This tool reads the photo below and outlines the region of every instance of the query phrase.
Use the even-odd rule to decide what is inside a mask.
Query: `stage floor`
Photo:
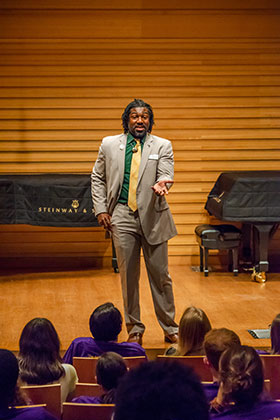
[[[74,337],[81,336],[89,336],[88,319],[93,309],[100,304],[109,301],[113,302],[122,312],[122,299],[119,275],[115,273],[110,269],[93,269],[81,271],[31,272],[8,272],[0,274],[0,346],[17,352],[20,333],[25,324],[34,317],[46,317],[54,323],[60,338],[62,351],[66,349]],[[270,346],[270,339],[255,339],[248,333],[246,329],[267,328],[276,314],[280,312],[279,294],[280,288],[280,273],[268,273],[266,284],[260,284],[252,281],[249,273],[242,273],[236,278],[230,273],[210,273],[209,277],[204,277],[202,273],[192,271],[190,266],[169,266],[170,273],[173,280],[177,322],[186,307],[192,305],[202,308],[207,314],[214,328],[225,327],[232,329],[240,336],[242,343],[260,348],[266,348]],[[162,352],[166,346],[163,340],[163,334],[158,324],[154,313],[150,290],[145,270],[143,266],[140,284],[142,319],[146,327],[143,346],[157,352]],[[120,335],[120,341],[124,341],[128,337],[124,329]]]

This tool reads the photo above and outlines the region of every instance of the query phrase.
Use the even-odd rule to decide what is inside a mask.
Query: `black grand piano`
[[[280,171],[235,171],[220,174],[213,188],[209,194],[205,207],[209,214],[214,216],[223,221],[243,222],[243,256],[248,259],[251,258],[253,267],[253,279],[260,282],[266,282],[266,273],[269,269],[268,256],[268,245],[270,239],[277,229],[280,222]]]
[[[91,192],[90,174],[73,174],[45,173],[47,174],[0,175],[0,224],[25,224],[37,226],[76,227],[98,227],[99,225],[93,211]],[[118,268],[114,245],[112,241],[112,266],[115,272],[118,272]]]

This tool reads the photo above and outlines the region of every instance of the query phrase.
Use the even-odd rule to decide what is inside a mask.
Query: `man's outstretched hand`
[[[111,231],[112,228],[111,223],[111,215],[110,217],[109,213],[101,213],[97,215],[97,220],[99,224],[99,225],[103,226],[105,230]]]
[[[167,184],[173,184],[174,181],[170,180],[161,180],[151,187],[155,193],[156,195],[161,196],[168,194],[168,189],[166,185]]]

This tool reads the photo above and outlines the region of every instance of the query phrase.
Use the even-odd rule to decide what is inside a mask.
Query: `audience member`
[[[115,404],[116,404],[114,420],[165,420],[169,419],[178,420],[207,420],[209,417],[208,410],[208,406],[201,383],[196,375],[190,367],[184,366],[175,361],[165,362],[154,361],[145,363],[127,373],[120,382],[117,390]]]
[[[104,393],[99,397],[80,396],[73,399],[73,402],[83,403],[100,404],[114,404],[116,391],[119,381],[124,375],[127,371],[126,365],[123,359],[119,354],[112,352],[107,352],[102,354],[99,358],[97,362],[96,371],[96,375],[97,383],[102,386]]]
[[[122,317],[120,312],[112,303],[108,302],[97,307],[90,316],[89,324],[91,333],[93,337],[79,337],[74,339],[64,355],[63,360],[66,363],[73,363],[73,357],[79,357],[100,356],[102,353],[110,351],[117,353],[124,357],[141,356],[145,356],[146,354],[144,349],[137,343],[130,343],[126,342],[118,343],[118,336],[122,328]]]
[[[61,363],[60,350],[60,342],[56,331],[52,323],[47,318],[35,318],[26,324],[21,334],[19,345],[19,360],[20,378],[23,385],[33,385],[31,384],[41,385],[53,383],[61,383],[61,394],[62,402],[71,399],[78,379],[76,371],[73,365]]]
[[[16,400],[17,388],[18,390],[17,383],[19,371],[18,362],[13,353],[4,349],[0,349],[0,418],[8,420],[56,420],[53,416],[47,412],[44,408],[36,407],[17,408],[13,406],[18,403]]]
[[[280,354],[280,313],[279,315],[278,313],[272,322],[271,327],[271,349],[270,353],[273,354]]]
[[[266,420],[272,420],[280,417],[280,402],[270,400],[264,397],[263,391],[264,387],[264,381],[263,366],[260,357],[254,348],[247,346],[240,346],[236,345],[224,351],[220,359],[219,367],[220,385],[217,397],[215,402],[212,406],[213,410],[220,414],[213,414],[213,418],[233,420],[243,419]]]
[[[179,327],[179,332],[178,345],[175,344],[168,348],[165,354],[168,355],[186,356],[193,355],[204,355],[203,342],[206,333],[211,329],[211,325],[209,320],[207,316],[203,310],[199,308],[193,307],[188,307],[184,312],[180,320]]]
[[[213,378],[213,383],[203,385],[207,398],[209,402],[213,400],[217,395],[218,390],[219,386],[219,361],[222,354],[226,349],[230,348],[234,345],[241,345],[240,340],[237,334],[233,331],[226,328],[221,328],[219,329],[213,329],[208,332],[205,336],[204,343],[204,348],[206,356],[204,360],[205,364],[210,368]]]

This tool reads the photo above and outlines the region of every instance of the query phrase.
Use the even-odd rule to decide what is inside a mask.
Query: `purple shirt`
[[[54,417],[43,408],[41,407],[28,407],[26,408],[22,408],[18,409],[16,408],[4,409],[0,409],[0,419],[3,420],[56,420],[56,418]]]
[[[84,357],[99,356],[105,352],[111,351],[119,354],[124,357],[146,356],[145,350],[137,343],[132,343],[124,342],[120,343],[112,341],[107,342],[103,341],[97,341],[90,337],[78,337],[72,341],[63,358],[63,363],[73,364],[73,357]]]
[[[234,407],[220,414],[213,414],[210,419],[229,420],[238,420],[243,419],[250,420],[273,420],[276,418],[280,418],[280,402],[274,401],[266,401],[264,402],[260,402],[256,403],[253,407],[246,410],[241,410],[237,408],[239,407]]]
[[[103,402],[102,397],[98,397],[82,396],[78,396],[80,397],[75,397],[71,402],[77,403],[90,404],[103,404]]]
[[[218,393],[219,385],[217,382],[213,382],[208,384],[203,383],[203,389],[206,396],[206,398],[209,403],[216,397]]]
[[[272,354],[268,351],[259,349],[255,349],[256,351],[259,355],[263,355],[264,354],[265,355]]]

